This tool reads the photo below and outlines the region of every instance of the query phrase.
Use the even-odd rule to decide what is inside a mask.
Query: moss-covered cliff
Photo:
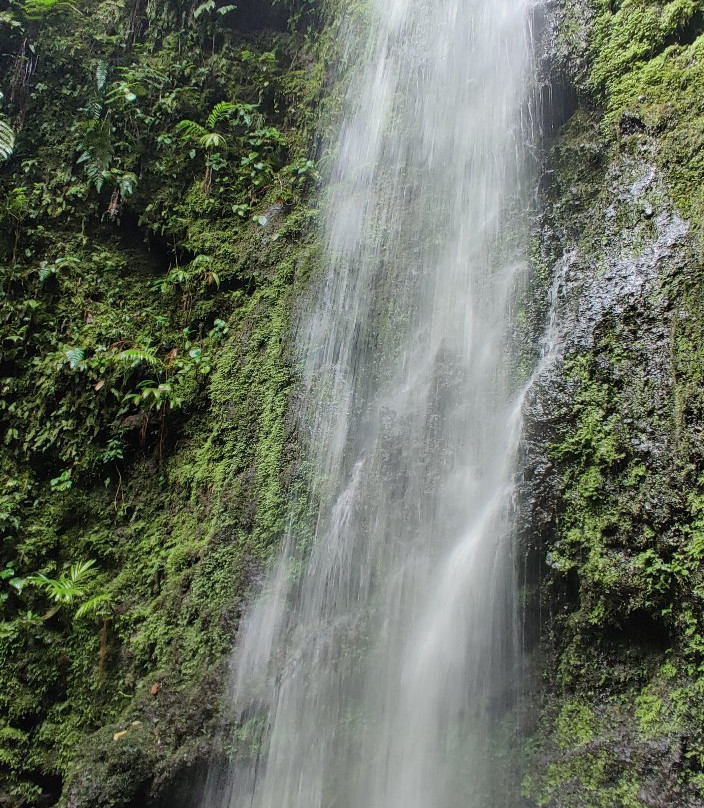
[[[147,0],[9,1],[0,10],[0,614],[0,806],[187,806],[212,748],[225,662],[245,596],[278,540],[301,473],[299,440],[291,414],[294,377],[288,341],[292,311],[318,260],[315,236],[316,128],[333,29],[317,3],[304,0],[184,3]],[[545,6],[545,108],[562,127],[546,139],[533,248],[533,277],[524,314],[526,353],[534,362],[552,292],[554,354],[528,396],[520,484],[520,537],[527,556],[527,638],[533,685],[527,711],[523,799],[528,807],[704,806],[704,292],[701,278],[704,204],[704,3],[693,0],[558,0]]]
[[[9,2],[0,13],[1,118],[14,132],[14,151],[0,166],[0,469],[0,804],[94,806],[141,805],[174,787],[174,776],[207,759],[226,656],[248,586],[276,543],[295,484],[297,442],[288,407],[292,379],[288,340],[293,300],[316,262],[315,215],[309,199],[316,183],[314,127],[325,78],[326,39],[316,5],[310,2],[157,3],[140,0],[86,0],[82,2]]]
[[[704,804],[704,580],[702,388],[702,211],[704,181],[701,74],[704,64],[704,4],[685,0],[668,2],[562,0],[549,11],[548,46],[553,82],[570,87],[576,110],[551,143],[541,184],[543,213],[535,235],[538,276],[554,281],[556,361],[540,377],[530,398],[523,488],[527,510],[525,536],[540,582],[540,649],[534,667],[543,678],[542,712],[533,717],[537,731],[530,743],[523,791],[528,804],[543,806],[699,806]]]

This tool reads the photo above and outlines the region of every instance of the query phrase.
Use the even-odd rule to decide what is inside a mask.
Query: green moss
[[[549,694],[527,766],[532,774],[523,785],[530,804],[551,806],[641,805],[643,789],[663,787],[675,802],[685,802],[696,793],[704,736],[701,730],[701,698],[704,651],[701,506],[704,447],[701,437],[704,323],[697,244],[660,264],[660,276],[648,300],[598,323],[593,346],[568,357],[559,372],[569,391],[558,420],[561,432],[549,451],[559,483],[554,535],[546,542],[547,573],[543,587],[544,607],[552,613],[545,634]],[[563,243],[576,246],[577,268],[595,278],[619,255],[639,256],[657,237],[652,220],[644,221],[643,204],[667,215],[674,202],[680,213],[691,219],[698,239],[702,213],[701,116],[700,69],[704,52],[704,16],[701,2],[594,2],[592,28],[586,29],[577,3],[563,36],[575,38],[588,31],[588,52],[583,62],[582,107],[561,133],[550,155],[555,174],[548,190],[549,210]],[[629,166],[655,161],[659,180],[632,204],[626,194],[613,205],[612,194],[632,183]],[[671,327],[669,346],[644,334],[653,304],[652,319],[664,317]],[[649,356],[657,351],[663,374],[653,376]],[[664,179],[670,198],[657,185]]]
[[[573,701],[562,705],[556,724],[556,736],[558,744],[564,749],[569,749],[587,744],[592,740],[594,728],[594,716],[590,707],[586,704]]]
[[[8,27],[9,13],[0,17],[2,91],[25,121],[14,156],[0,176],[0,337],[3,347],[0,416],[0,667],[0,803],[14,807],[63,801],[74,806],[125,805],[168,780],[177,768],[206,756],[214,738],[223,666],[232,644],[243,602],[283,536],[290,502],[305,516],[299,436],[288,412],[296,377],[288,344],[295,301],[320,263],[316,226],[313,128],[334,42],[331,26],[312,32],[319,10],[316,4],[260,3],[247,31],[237,29],[238,14],[195,17],[171,1],[130,11],[118,4],[89,0],[83,16],[59,10],[44,20]],[[49,616],[48,600],[37,587],[22,582],[30,572],[58,576],[67,565],[88,558],[96,562],[84,599],[100,594],[109,604],[101,614],[76,618],[76,603]],[[250,122],[228,125],[219,155],[211,155],[211,187],[204,190],[205,158],[179,139],[176,126],[183,118],[204,122],[215,103],[222,101],[255,106]],[[39,69],[20,90],[11,87],[14,59],[27,39],[39,55]],[[133,194],[120,189],[118,179],[131,171],[137,179]]]
[[[657,140],[656,157],[669,182],[673,198],[681,213],[699,229],[704,218],[704,196],[702,191],[704,175],[703,138],[704,109],[700,91],[704,61],[704,7],[693,0],[674,0],[664,3],[647,0],[627,0],[614,9],[611,3],[601,3],[594,25],[591,42],[591,62],[587,84],[606,107],[605,126],[613,132],[624,115],[641,122],[646,136],[655,136]]]

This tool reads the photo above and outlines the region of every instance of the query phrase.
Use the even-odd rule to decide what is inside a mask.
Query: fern
[[[6,160],[10,158],[14,150],[15,142],[15,135],[14,131],[8,122],[0,117],[0,160]]]
[[[216,132],[210,132],[205,134],[199,138],[199,144],[203,149],[208,150],[222,148],[226,145],[226,139],[220,134]]]
[[[80,618],[86,616],[93,616],[100,617],[104,616],[110,612],[113,604],[113,598],[109,593],[103,592],[84,602],[76,611],[75,618]]]
[[[42,573],[30,576],[26,579],[42,590],[51,600],[60,605],[70,605],[77,599],[83,597],[85,584],[94,571],[95,559],[74,563],[70,568],[57,579],[52,579]],[[48,615],[56,614],[55,610]]]
[[[164,368],[164,363],[156,355],[154,348],[133,348],[122,351],[116,358],[121,361],[129,362],[133,368],[142,363],[144,363],[152,367]]]
[[[210,12],[215,9],[215,0],[207,0],[204,2],[195,9],[193,13],[194,19],[198,19],[204,12]]]
[[[94,100],[90,102],[86,108],[86,111],[90,117],[94,120],[98,120],[102,117],[103,107],[102,102],[98,100]]]
[[[87,176],[93,186],[100,193],[105,183],[111,181],[110,165],[113,157],[112,137],[112,129],[109,122],[95,114],[96,110],[90,110],[91,119],[81,124],[82,136],[77,148],[79,156],[76,163],[83,164]]]
[[[206,122],[207,127],[212,130],[223,117],[227,117],[234,112],[238,111],[238,107],[243,105],[237,105],[231,102],[221,101],[214,106]]]
[[[77,583],[86,578],[90,574],[92,574],[92,569],[97,562],[93,559],[76,563],[70,567],[68,576],[70,581],[74,583]]]
[[[194,121],[186,119],[179,122],[176,126],[176,131],[180,133],[185,139],[199,140],[208,134],[207,130],[201,125]]]
[[[84,359],[85,355],[84,350],[80,348],[74,347],[75,348],[70,348],[65,351],[65,356],[72,370],[76,369]]]
[[[99,194],[106,183],[112,178],[110,172],[102,168],[99,163],[92,161],[90,154],[84,153],[78,162],[86,161],[85,171],[90,181],[94,186]]]
[[[98,90],[102,91],[105,88],[108,74],[108,63],[104,60],[99,60],[96,70],[96,82]]]
[[[22,6],[25,16],[29,19],[40,19],[59,9],[68,8],[78,13],[80,13],[77,7],[72,3],[65,0],[24,0]]]
[[[119,174],[115,179],[117,187],[122,198],[126,198],[132,195],[136,188],[138,181],[137,176],[132,172],[126,172],[123,174]]]

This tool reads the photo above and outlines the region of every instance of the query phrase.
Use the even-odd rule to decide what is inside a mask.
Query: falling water
[[[301,527],[293,523],[276,566],[243,624],[232,661],[233,761],[227,773],[212,773],[204,803],[207,808],[488,808],[514,804],[500,760],[515,725],[512,708],[520,670],[510,516],[513,459],[521,423],[511,380],[508,337],[512,293],[522,270],[524,145],[529,133],[530,26],[528,0],[372,0],[367,19],[348,26],[347,61],[359,63],[349,91],[326,204],[326,270],[297,333],[302,369],[303,422],[314,476],[310,494],[317,513],[313,541],[303,541]]]

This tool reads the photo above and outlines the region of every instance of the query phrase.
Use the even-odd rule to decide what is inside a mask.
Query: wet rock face
[[[523,789],[526,805],[574,808],[625,806],[704,806],[704,781],[702,596],[704,556],[702,407],[704,294],[701,290],[698,235],[673,201],[671,175],[662,167],[660,136],[637,115],[623,114],[608,124],[594,108],[585,77],[591,13],[586,2],[555,3],[547,29],[554,55],[551,66],[570,78],[580,99],[578,110],[551,143],[539,188],[543,211],[535,229],[534,288],[527,315],[542,310],[548,333],[538,337],[544,358],[524,405],[525,429],[518,485],[518,531],[526,559],[527,644],[534,685],[542,700],[530,746]],[[569,34],[564,33],[567,12],[572,12]]]
[[[529,393],[525,405],[526,438],[524,442],[525,459],[521,466],[523,500],[529,502],[530,514],[524,521],[533,535],[537,526],[553,523],[555,514],[555,465],[549,458],[549,447],[565,429],[570,416],[576,385],[564,366],[567,359],[590,354],[604,366],[609,362],[603,341],[619,342],[633,354],[631,363],[608,370],[620,376],[619,386],[632,382],[634,372],[650,381],[651,406],[663,414],[671,404],[673,392],[670,353],[672,303],[665,288],[668,277],[689,262],[689,225],[667,204],[654,214],[652,199],[666,200],[666,192],[654,166],[642,160],[626,160],[610,167],[602,196],[581,215],[595,231],[584,241],[569,232],[570,222],[560,221],[561,212],[549,204],[540,235],[544,260],[550,261],[550,253],[562,253],[551,265],[553,288],[547,339],[553,356],[545,362]],[[634,409],[629,420],[639,437],[633,447],[643,453],[661,457],[668,452],[669,430],[653,429],[653,422]],[[612,202],[604,208],[601,203],[602,197]]]
[[[701,235],[683,213],[682,169],[672,159],[674,142],[686,142],[686,128],[673,111],[656,126],[650,116],[651,90],[612,81],[617,90],[627,86],[636,102],[620,109],[608,94],[598,95],[593,62],[609,77],[601,47],[610,46],[605,11],[580,0],[563,0],[549,5],[546,27],[548,82],[571,81],[578,101],[577,110],[546,146],[546,161],[539,185],[542,213],[535,227],[533,291],[525,311],[544,358],[524,405],[525,429],[518,485],[518,535],[525,552],[526,647],[539,709],[526,724],[533,727],[523,789],[525,804],[564,808],[704,805],[704,624],[704,435],[704,293],[701,282]]]
[[[552,354],[535,380],[525,404],[525,436],[519,486],[522,508],[519,523],[536,598],[532,610],[540,609],[543,624],[528,631],[528,643],[543,644],[542,664],[549,683],[540,730],[543,747],[534,765],[541,805],[592,807],[594,770],[609,760],[610,774],[606,769],[598,776],[599,790],[612,794],[628,786],[642,805],[701,805],[684,772],[682,751],[687,732],[640,737],[633,701],[643,697],[638,687],[662,663],[673,640],[671,626],[665,625],[642,589],[637,559],[657,547],[678,542],[671,528],[677,443],[673,419],[672,319],[677,309],[677,295],[671,279],[691,267],[690,227],[673,209],[657,170],[646,161],[625,158],[609,166],[603,195],[584,212],[592,231],[589,238],[575,238],[553,205],[541,230],[563,254],[553,263],[552,323],[547,337]],[[565,711],[576,697],[589,713],[589,733],[575,741],[555,740]],[[628,470],[637,467],[645,482],[631,487]],[[659,534],[644,544],[639,534],[648,527]],[[603,700],[614,699],[614,707],[604,707]],[[595,433],[578,438],[589,427]]]

